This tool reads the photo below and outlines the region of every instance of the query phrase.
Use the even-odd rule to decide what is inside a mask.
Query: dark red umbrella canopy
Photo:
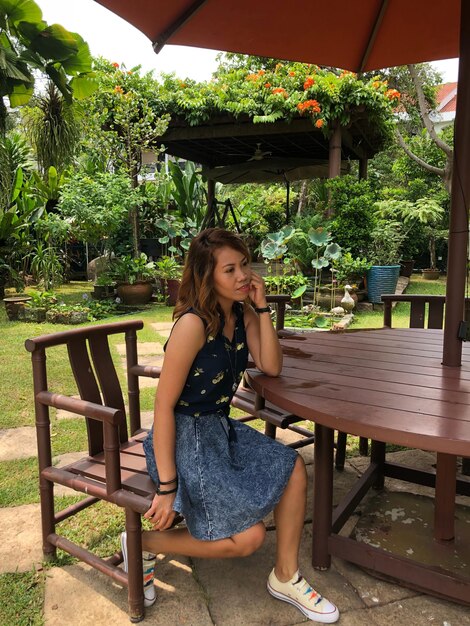
[[[447,0],[439,3],[426,0],[335,0],[329,4],[314,0],[192,0],[95,0],[131,23],[148,36],[157,52],[166,44],[184,45],[250,54],[336,67],[358,72],[439,59],[459,57],[459,71],[449,236],[449,246],[443,364],[458,367],[461,363],[465,287],[467,271],[468,217],[468,202],[470,191],[470,0]]]
[[[243,53],[338,67],[355,71],[361,71],[459,56],[460,0],[435,3],[423,0],[335,0],[330,6],[317,0],[296,0],[292,2],[277,0],[96,0],[101,4],[131,23],[149,38],[157,51],[165,44],[184,45]]]

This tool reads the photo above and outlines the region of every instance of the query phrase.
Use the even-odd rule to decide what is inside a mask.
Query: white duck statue
[[[355,306],[355,302],[350,293],[351,289],[353,288],[349,285],[345,285],[345,292],[343,297],[341,300],[341,305],[345,310],[348,313],[352,311],[352,310]]]

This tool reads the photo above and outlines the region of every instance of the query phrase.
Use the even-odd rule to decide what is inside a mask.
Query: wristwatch
[[[271,313],[271,308],[268,304],[268,306],[260,308],[255,307],[255,311],[259,314],[264,313]]]

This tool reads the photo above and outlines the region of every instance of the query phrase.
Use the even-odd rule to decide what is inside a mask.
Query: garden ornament
[[[343,297],[341,300],[341,305],[347,312],[351,312],[352,310],[355,306],[355,302],[353,298],[351,297],[350,292],[353,288],[349,285],[345,285],[344,290],[345,288],[345,292]]]

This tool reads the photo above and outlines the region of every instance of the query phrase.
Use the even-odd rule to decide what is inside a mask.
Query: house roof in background
[[[436,98],[438,105],[437,110],[441,113],[452,112],[456,112],[457,88],[457,82],[450,82],[440,86],[436,96]]]

